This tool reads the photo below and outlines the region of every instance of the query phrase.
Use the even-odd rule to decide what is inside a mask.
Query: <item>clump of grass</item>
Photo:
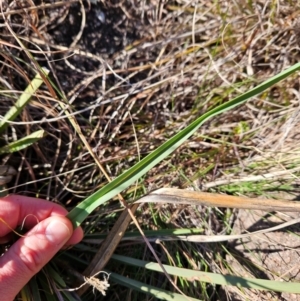
[[[241,1],[229,4],[222,1],[190,4],[180,0],[153,5],[144,1],[135,6],[129,0],[122,3],[105,2],[88,4],[76,0],[70,4],[44,2],[41,6],[29,8],[28,14],[17,12],[18,7],[2,7],[7,27],[0,28],[4,47],[1,56],[3,62],[1,86],[3,90],[0,100],[4,105],[0,109],[3,117],[33,77],[38,65],[47,65],[50,75],[38,92],[23,109],[17,120],[6,129],[7,142],[16,134],[19,139],[39,127],[49,134],[43,140],[29,148],[10,155],[6,163],[21,171],[15,184],[9,191],[32,194],[62,203],[71,209],[81,201],[99,190],[106,191],[108,182],[125,172],[181,130],[187,129],[187,125],[210,110],[248,91],[297,62],[299,57],[292,25],[294,16],[290,5],[277,7],[275,2],[256,1],[255,5]],[[70,272],[69,266],[78,266],[77,272],[82,274],[98,249],[98,244],[89,242],[88,235],[97,235],[109,232],[119,219],[125,201],[129,203],[150,190],[163,187],[193,188],[234,194],[261,195],[271,188],[294,187],[298,174],[299,146],[297,141],[298,119],[297,81],[293,75],[245,104],[208,120],[190,139],[185,141],[174,153],[156,165],[145,175],[139,175],[137,183],[129,187],[118,196],[116,191],[102,200],[102,205],[96,212],[77,220],[71,213],[74,223],[82,223],[88,238],[72,250],[61,254],[23,290],[22,299],[46,300],[55,299],[77,300],[79,292],[57,291],[77,286],[75,272]],[[236,211],[199,207],[192,209],[183,205],[145,205],[134,214],[143,230],[197,227],[207,234],[230,233],[236,217]],[[224,243],[206,246],[183,242],[161,242],[151,245],[164,264],[196,270],[226,273],[230,268],[225,259],[225,252],[231,252]],[[183,299],[163,274],[139,267],[131,267],[126,263],[120,267],[113,261],[108,261],[107,268],[111,269],[109,299],[113,300],[125,295],[131,300],[145,299],[145,286],[164,298],[167,291]],[[218,297],[220,283],[209,284],[193,279],[187,280],[177,275],[171,279],[179,289],[192,298],[211,300]],[[115,238],[116,253],[127,254],[146,261],[156,260],[141,242],[129,241],[120,242]],[[95,299],[91,289],[81,297],[85,300]],[[106,16],[106,24],[96,18],[99,11]],[[136,282],[125,281],[122,276],[130,275]],[[42,16],[53,16],[48,21]],[[128,227],[124,221],[122,231]]]

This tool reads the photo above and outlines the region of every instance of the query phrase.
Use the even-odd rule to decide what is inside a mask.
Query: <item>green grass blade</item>
[[[31,294],[28,286],[26,285],[27,286],[23,287],[20,293],[21,295],[21,300],[24,301],[32,301]]]
[[[51,277],[51,279],[55,281],[60,287],[65,288],[66,286],[66,284],[59,274],[51,265],[52,264],[47,264],[43,269],[47,271],[47,275]],[[53,265],[55,264],[53,263],[52,263]]]
[[[25,148],[29,146],[38,141],[46,135],[44,130],[39,130],[25,137],[11,143],[0,148],[0,154],[11,153],[16,152]]]
[[[215,116],[231,109],[243,103],[249,99],[261,93],[273,85],[284,79],[293,73],[300,69],[300,63],[298,63],[293,66],[273,77],[247,92],[233,99],[210,110],[198,118],[183,130],[178,133],[163,144],[132,167],[118,177],[90,196],[83,201],[70,212],[68,216],[72,222],[74,227],[78,227],[83,221],[95,208],[109,200],[128,187],[140,178],[153,167],[160,162],[174,151],[196,131],[206,121],[214,116]]]
[[[30,288],[30,290],[32,294],[32,300],[37,301],[41,301],[40,293],[39,292],[39,288],[37,282],[36,276],[32,278],[28,284],[28,285]]]
[[[246,278],[230,275],[223,275],[207,272],[193,270],[163,265],[169,275],[172,275],[186,278],[192,281],[198,280],[203,282],[216,284],[219,285],[230,285],[240,287],[272,291],[283,292],[296,293],[300,293],[300,284],[298,283],[285,282],[275,281],[270,280]],[[120,255],[112,255],[111,258],[119,261],[123,263],[145,268],[152,271],[163,272],[159,264],[153,262],[149,262],[128,257]]]
[[[134,280],[127,277],[122,276],[118,274],[110,272],[108,272],[110,275],[110,280],[111,280],[117,283],[133,289],[153,296],[158,299],[162,300],[173,301],[189,301],[187,300],[195,301],[199,301],[199,299],[197,299],[189,297],[188,298],[182,295],[165,290]]]
[[[148,230],[144,230],[143,232],[147,238],[153,237],[158,238],[165,237],[169,237],[186,236],[191,235],[200,234],[204,232],[204,230],[200,228],[195,228],[187,229],[181,228],[183,229],[168,229]],[[90,234],[86,234],[85,237],[85,241],[87,241],[90,239],[96,240],[97,239],[101,239],[101,240],[107,237],[107,234],[92,233]],[[125,240],[126,238],[133,239],[138,239],[142,237],[140,232],[138,231],[133,231],[131,232],[126,232],[124,235],[122,240]]]
[[[8,125],[9,121],[13,121],[20,113],[24,107],[28,104],[32,96],[37,90],[41,85],[43,82],[43,80],[40,74],[41,73],[37,73],[35,77],[30,83],[24,91],[16,102],[5,115],[3,119],[0,120],[0,133],[3,132]],[[41,72],[44,72],[45,75],[48,75],[49,71],[45,68],[41,68]]]
[[[44,267],[44,271],[46,271],[46,274],[49,279],[51,279],[52,285],[52,290],[54,294],[56,300],[62,300],[75,301],[79,300],[73,297],[71,293],[63,289],[68,289],[64,280],[61,276],[58,269],[52,261],[51,263],[46,265],[46,267]]]

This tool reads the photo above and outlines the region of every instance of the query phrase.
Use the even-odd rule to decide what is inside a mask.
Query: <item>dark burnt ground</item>
[[[32,125],[15,125],[18,136],[24,135],[26,129],[30,131],[42,127],[49,133],[48,137],[26,152],[30,159],[21,169],[22,187],[15,190],[29,193],[37,190],[36,180],[50,174],[54,176],[68,172],[69,174],[47,180],[47,186],[40,191],[41,196],[62,201],[75,197],[64,188],[81,192],[75,195],[85,196],[103,184],[103,177],[90,178],[95,171],[95,167],[85,168],[84,171],[74,170],[92,163],[90,155],[79,147],[80,141],[66,118],[53,120],[63,114],[57,100],[63,96],[71,102],[71,112],[84,111],[76,115],[77,121],[92,147],[102,161],[112,163],[111,176],[116,176],[120,171],[136,162],[136,144],[132,129],[132,119],[134,123],[138,122],[138,135],[147,139],[140,139],[140,150],[142,157],[175,131],[164,131],[167,123],[172,123],[177,120],[185,120],[193,106],[199,88],[190,84],[198,78],[185,77],[179,74],[185,63],[181,53],[182,44],[186,39],[183,28],[184,18],[178,19],[175,13],[169,17],[167,11],[152,4],[147,5],[126,1],[125,2],[85,3],[74,2],[68,5],[58,5],[54,8],[48,7],[52,2],[34,3],[39,9],[27,12],[22,11],[22,7],[32,7],[25,3],[4,3],[3,10],[6,14],[8,27],[2,27],[1,36],[7,45],[3,44],[2,59],[2,74],[7,78],[12,90],[23,91],[35,73],[36,66],[22,49],[11,32],[13,30],[24,46],[32,52],[34,58],[39,65],[50,70],[50,78],[56,89],[56,99],[44,87],[41,95],[27,106],[22,117],[25,121],[46,119],[51,121]],[[12,98],[2,97],[4,113],[18,95],[14,94]],[[7,162],[18,168],[20,163],[20,156],[14,153]],[[170,97],[179,101],[169,102]],[[178,52],[177,57],[173,57],[173,52]],[[158,18],[166,20],[160,24]],[[27,185],[23,182],[34,182]],[[81,13],[84,8],[85,16]],[[171,26],[173,21],[176,26]]]
[[[121,67],[125,59],[114,60],[114,56],[121,51],[129,44],[140,38],[141,32],[145,32],[145,23],[136,16],[136,12],[131,3],[126,3],[122,8],[116,4],[84,4],[86,19],[81,36],[73,48],[80,49],[83,55],[74,55],[72,51],[66,51],[73,42],[83,24],[82,19],[81,7],[79,3],[75,3],[54,8],[41,9],[30,14],[12,14],[7,20],[12,30],[23,39],[24,46],[35,51],[34,57],[40,65],[51,70],[50,76],[54,84],[65,96],[70,98],[76,92],[76,96],[72,103],[72,110],[81,110],[96,103],[95,99],[104,95],[103,82],[106,90],[112,87],[120,80],[112,75],[107,75],[104,83],[100,75],[85,87],[84,81],[91,76],[83,72],[97,72],[102,67],[99,61],[88,57],[86,53],[92,54],[110,62],[112,68]],[[67,158],[67,153],[69,148],[69,158],[76,154],[67,146],[71,139],[76,146],[77,142],[67,121],[62,120],[29,128],[46,126],[51,135],[32,150],[30,165],[34,165],[42,176],[49,169],[56,174],[62,171],[62,166]],[[12,89],[22,92],[35,73],[32,62],[20,48],[8,29],[2,27],[2,37],[9,43],[18,47],[4,47],[3,60],[14,62],[8,66],[2,65],[2,74],[6,76],[12,84]],[[93,110],[94,120],[89,120],[91,110],[84,112],[78,116],[79,123],[84,131],[94,130],[95,126],[100,126],[97,134],[90,142],[92,147],[97,146],[100,142],[99,134],[110,119],[113,110],[117,105],[112,104],[108,111],[106,116],[99,116],[99,108]],[[46,116],[55,118],[58,113],[56,100],[39,100],[39,107],[34,103],[27,107],[26,111],[33,120],[38,120]],[[131,89],[134,79],[130,79],[115,89],[111,96],[121,95]],[[61,190],[61,183],[55,181],[54,187],[58,187],[47,197],[51,199],[56,198],[57,191]],[[11,3],[9,7],[4,6],[3,10],[7,12],[23,6]],[[13,102],[2,97],[3,111]],[[19,163],[19,155],[11,157],[9,163],[15,165]],[[118,119],[110,121],[112,129],[118,123]],[[102,139],[102,145],[108,140],[109,132]],[[30,184],[25,190],[37,190]],[[80,159],[78,165],[86,164],[85,159]],[[66,65],[64,59],[66,55],[71,65]],[[58,143],[62,144],[58,154],[56,155]],[[67,163],[66,170],[75,168]],[[130,10],[130,18],[126,17],[126,12]],[[19,126],[21,136],[24,126]],[[110,101],[106,100],[106,108]],[[43,4],[35,3],[36,7]],[[121,75],[126,77],[126,71]],[[39,153],[45,155],[39,157]],[[42,166],[48,164],[47,168]],[[98,20],[101,14],[102,19]],[[110,95],[104,98],[109,99]]]

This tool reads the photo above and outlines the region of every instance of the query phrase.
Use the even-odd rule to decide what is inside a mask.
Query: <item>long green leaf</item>
[[[184,228],[180,229],[168,229],[148,230],[144,230],[143,232],[148,239],[152,237],[156,238],[155,239],[163,237],[172,237],[192,235],[199,234],[204,232],[204,230],[200,228],[193,228],[187,229]],[[84,240],[85,242],[92,241],[96,243],[96,240],[102,240],[106,238],[107,234],[92,233],[90,234],[86,234]],[[131,232],[126,232],[122,240],[131,239],[139,239],[142,237],[140,232],[138,231],[135,231]]]
[[[31,145],[36,142],[42,138],[46,135],[44,130],[39,130],[35,132],[34,132],[27,136],[11,143],[0,148],[0,154],[11,153],[21,150]]]
[[[171,301],[199,301],[199,299],[197,299],[189,297],[188,298],[182,295],[165,290],[134,280],[109,271],[110,279],[113,281],[117,283],[133,289],[153,296],[157,299]]]
[[[28,286],[24,286],[26,287],[23,287],[20,293],[22,301],[30,301],[32,300],[30,291]]]
[[[66,284],[64,280],[58,271],[58,269],[52,261],[51,263],[46,265],[47,266],[43,269],[46,270],[47,277],[52,280],[52,289],[54,293],[56,296],[56,300],[62,300],[62,295],[66,296],[65,297],[64,300],[74,301],[79,300],[74,298],[73,298],[71,294],[66,290],[65,292],[64,289],[66,289]]]
[[[240,287],[248,288],[281,292],[300,293],[300,284],[296,283],[267,280],[262,279],[246,278],[230,275],[222,275],[213,273],[187,269],[181,268],[165,265],[163,265],[169,275],[172,275],[186,278],[192,281],[198,281],[220,285],[230,285]],[[152,271],[163,272],[159,264],[153,262],[149,262],[128,257],[120,255],[112,255],[112,259],[114,259],[124,263],[136,266],[145,268]]]
[[[40,293],[39,290],[36,278],[36,276],[34,276],[30,281],[28,284],[28,285],[30,288],[30,290],[32,294],[32,300],[37,301],[41,301]]]
[[[8,126],[9,122],[9,121],[13,121],[20,113],[24,107],[28,104],[32,96],[37,90],[41,85],[43,82],[43,80],[40,74],[41,73],[37,73],[35,77],[30,83],[25,90],[21,95],[14,105],[10,109],[6,114],[3,119],[0,120],[0,133],[4,131],[4,129]],[[49,71],[45,68],[41,68],[41,72],[44,72],[45,75],[48,75]]]
[[[47,278],[47,276],[42,270],[38,275],[37,279],[38,279],[40,285],[39,286],[43,289],[40,289],[41,293],[42,295],[43,293],[43,301],[57,301],[57,300],[55,296],[51,290],[51,289],[49,286],[49,282]]]
[[[214,116],[215,116],[231,109],[243,103],[247,100],[261,93],[273,85],[284,79],[295,72],[300,69],[300,63],[298,63],[293,66],[273,77],[247,92],[233,99],[210,110],[197,119],[184,129],[171,138],[128,170],[96,192],[87,198],[74,208],[68,215],[73,224],[74,227],[78,227],[83,221],[95,208],[109,200],[128,187],[144,175],[148,171],[174,151],[196,131],[206,121]]]

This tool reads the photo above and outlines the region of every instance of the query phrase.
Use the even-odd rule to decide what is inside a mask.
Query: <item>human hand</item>
[[[0,289],[2,301],[12,301],[17,294],[34,275],[64,246],[72,245],[77,243],[83,238],[83,230],[79,227],[74,232],[70,220],[65,217],[67,210],[57,204],[45,200],[16,195],[11,195],[0,198],[0,244],[10,241],[12,234],[12,230],[24,223],[24,227],[30,230],[23,236],[18,239],[0,259]]]

